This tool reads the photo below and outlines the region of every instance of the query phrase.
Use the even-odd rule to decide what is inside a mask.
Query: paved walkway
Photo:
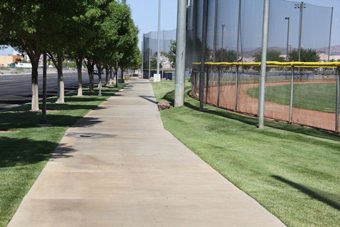
[[[41,174],[23,201],[9,226],[27,227],[54,226],[58,227],[65,226],[97,227],[102,226],[164,227],[233,226],[258,226],[265,227],[284,226],[280,221],[257,203],[229,182],[164,129],[157,107],[151,85],[148,81],[134,79],[130,85],[79,121],[68,130]]]

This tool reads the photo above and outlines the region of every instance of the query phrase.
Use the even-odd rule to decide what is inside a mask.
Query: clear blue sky
[[[141,46],[142,38],[144,33],[147,33],[151,31],[158,31],[158,6],[159,0],[127,0],[127,4],[129,4],[131,8],[132,12],[132,17],[135,23],[138,27],[140,31],[139,38],[139,47]],[[177,0],[161,0],[161,30],[171,30],[176,29],[177,23]]]
[[[127,0],[127,2],[130,6],[132,11],[132,17],[135,23],[140,30],[139,39],[139,46],[141,46],[142,39],[143,33],[147,33],[151,31],[158,31],[158,4],[159,0]],[[161,30],[171,30],[176,28],[177,22],[177,0],[161,0]],[[334,6],[333,28],[332,41],[332,45],[340,45],[340,0],[304,0],[304,2],[311,4],[325,6]],[[0,55],[6,55],[12,52],[9,48],[6,50],[0,50]]]

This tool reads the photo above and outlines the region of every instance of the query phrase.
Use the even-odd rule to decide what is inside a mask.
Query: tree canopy
[[[311,49],[307,49],[301,48],[300,55],[300,61],[303,62],[319,62],[320,60],[320,58],[316,51],[317,50]],[[292,50],[294,51],[290,52],[288,56],[290,62],[291,61],[298,61],[299,59],[299,54],[298,50]]]
[[[9,45],[21,52],[25,52],[29,57],[32,64],[32,105],[31,110],[38,111],[38,75],[37,71],[40,58],[42,51],[45,50],[51,54],[63,58],[69,58],[77,60],[77,63],[80,67],[84,58],[88,58],[85,62],[91,62],[91,68],[100,60],[109,68],[113,68],[117,61],[122,68],[136,67],[140,60],[140,54],[137,46],[138,42],[138,30],[131,18],[131,10],[125,0],[70,0],[66,1],[58,0],[41,1],[31,0],[24,1],[8,0],[2,0],[0,3],[0,45]]]
[[[284,62],[285,60],[285,58],[280,56],[281,54],[281,52],[280,51],[276,51],[272,50],[267,52],[267,61],[273,61]],[[262,51],[258,51],[260,52],[255,53],[253,57],[254,57],[254,61],[257,62],[261,62],[262,56]]]

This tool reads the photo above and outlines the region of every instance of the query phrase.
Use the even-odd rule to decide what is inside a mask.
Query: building
[[[12,63],[13,63],[13,57],[11,56],[0,56],[0,67],[6,67]]]

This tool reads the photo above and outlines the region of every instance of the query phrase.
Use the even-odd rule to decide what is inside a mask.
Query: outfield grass
[[[5,133],[0,133],[0,220],[0,226],[6,226],[16,211],[22,200],[33,184],[66,131],[69,127],[84,116],[91,110],[95,108],[100,104],[126,85],[127,84],[120,84],[118,89],[114,88],[102,88],[102,97],[98,97],[98,92],[90,93],[85,92],[83,97],[72,96],[77,93],[71,93],[66,95],[65,100],[67,104],[52,104],[57,100],[53,98],[48,99],[47,109],[54,112],[47,112],[47,119],[49,124],[53,125],[53,127],[36,127],[42,117],[40,113],[26,112],[30,109],[30,105],[26,105],[0,113],[0,131],[8,131]]]
[[[186,95],[185,106],[162,111],[161,116],[166,129],[220,173],[239,188],[255,199],[287,225],[300,227],[307,226],[340,226],[340,137],[323,133],[316,130],[290,125],[271,122],[265,122],[266,127],[262,129],[257,128],[258,119],[243,116],[205,105],[203,112],[198,111],[199,103]],[[152,83],[158,102],[163,100],[173,103],[174,91],[174,83]],[[186,94],[190,91],[190,84],[186,85]]]
[[[335,113],[336,109],[336,83],[315,83],[311,84],[305,83],[307,84],[294,84],[294,92],[293,107],[305,109],[309,110],[313,110],[332,113]],[[286,85],[266,86],[266,93],[265,95],[266,101],[271,101],[283,105],[290,105],[290,84]],[[258,98],[259,92],[259,87],[255,87],[247,90],[248,95],[254,98]]]

